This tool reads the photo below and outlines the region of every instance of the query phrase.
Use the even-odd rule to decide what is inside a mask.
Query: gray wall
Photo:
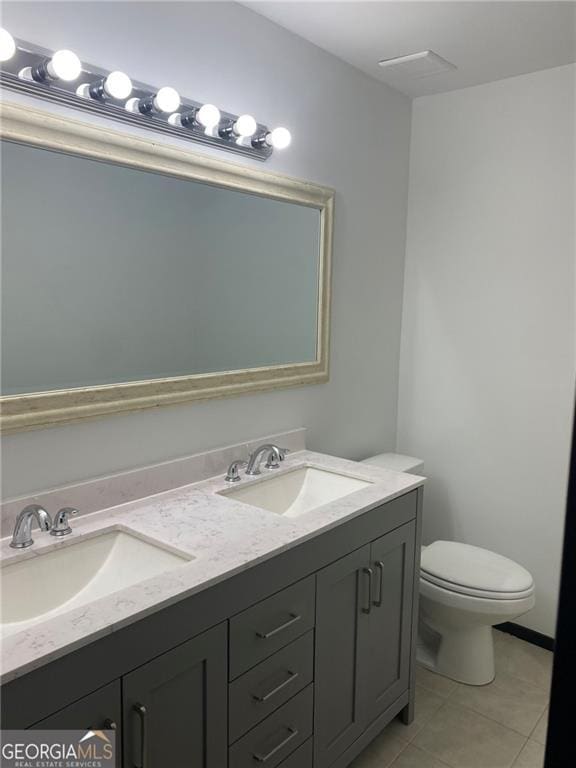
[[[410,112],[410,100],[243,7],[226,3],[4,3],[3,7],[3,25],[15,35],[53,48],[70,47],[91,63],[125,70],[137,79],[176,87],[194,99],[212,101],[233,112],[252,112],[264,122],[285,125],[293,132],[293,145],[265,165],[269,169],[332,186],[337,190],[334,252],[331,381],[326,385],[267,393],[99,419],[89,423],[16,434],[3,440],[4,494],[11,496],[87,477],[165,459],[298,426],[308,426],[310,447],[354,459],[395,447],[398,366],[403,275]],[[89,119],[70,112],[75,119]]]
[[[518,621],[549,635],[554,635],[560,567],[570,435],[574,397],[575,290],[575,142],[574,105],[576,66],[567,66],[414,101],[411,154],[410,194],[399,405],[399,450],[423,458],[429,481],[426,488],[425,542],[444,537],[482,546],[517,560],[533,573],[537,590],[537,607]]]

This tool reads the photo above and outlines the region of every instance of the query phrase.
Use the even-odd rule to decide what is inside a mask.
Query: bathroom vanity
[[[343,768],[399,713],[406,723],[413,718],[418,569],[423,478],[304,451],[290,455],[280,468],[231,484],[221,476],[75,519],[73,533],[62,543],[36,531],[33,552],[15,552],[2,540],[3,568],[29,569],[46,595],[73,580],[69,552],[78,546],[89,586],[68,597],[65,610],[55,604],[39,619],[32,601],[18,618],[22,623],[4,624],[2,712],[3,728],[70,729],[116,729],[117,765],[144,768],[199,766],[206,768],[245,768],[259,764],[289,768]],[[123,564],[137,563],[144,580],[131,579],[116,565],[117,585],[107,580],[105,565],[120,547]],[[148,546],[162,551],[167,569],[151,576],[144,570],[157,560]],[[41,566],[56,569],[47,590]]]

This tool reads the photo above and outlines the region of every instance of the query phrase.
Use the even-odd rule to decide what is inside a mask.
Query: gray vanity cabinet
[[[417,554],[420,542],[422,491],[418,489],[386,502],[216,584],[73,651],[1,686],[3,728],[104,728],[116,723],[118,764],[125,768],[246,768],[263,764],[268,768],[345,768],[393,718],[400,714],[407,724],[414,716],[415,660],[418,588]]]
[[[361,676],[367,699],[366,713],[369,724],[382,713],[407,689],[409,681],[412,619],[412,595],[414,580],[414,557],[415,523],[410,523],[374,541],[371,546],[370,559],[370,569],[372,573],[372,597],[367,630],[366,654],[361,661]]]
[[[222,624],[160,656],[122,678],[124,719],[124,765],[135,768],[222,768],[227,762],[227,638],[226,625]]]
[[[317,576],[316,614],[315,717],[315,768],[324,768],[329,765],[360,736],[365,726],[365,719],[362,707],[360,667],[362,657],[366,652],[368,614],[361,609],[368,596],[367,573],[370,557],[370,546],[366,545],[322,570]]]
[[[411,644],[415,524],[409,523],[359,549],[322,570],[317,577],[315,741],[315,768],[327,768],[353,744],[376,718],[387,710],[408,689]]]

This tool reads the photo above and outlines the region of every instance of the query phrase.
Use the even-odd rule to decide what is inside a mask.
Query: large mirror
[[[74,420],[109,413],[274,387],[326,381],[328,373],[329,274],[333,193],[328,189],[261,172],[22,108],[4,105],[2,125],[2,428],[15,429]]]

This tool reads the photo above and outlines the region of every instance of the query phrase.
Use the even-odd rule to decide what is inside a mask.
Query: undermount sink
[[[178,554],[124,531],[112,530],[75,542],[63,543],[60,548],[6,565],[1,570],[1,635],[5,636],[25,629],[29,626],[88,603],[186,563],[194,558]]]
[[[288,517],[295,517],[369,486],[370,482],[331,471],[308,467],[300,467],[275,477],[271,477],[250,485],[224,492],[227,497]]]

